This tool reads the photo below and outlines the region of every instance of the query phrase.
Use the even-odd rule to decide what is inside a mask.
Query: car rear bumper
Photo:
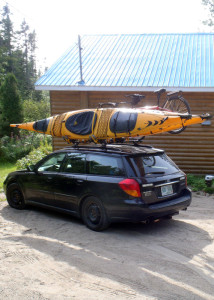
[[[182,194],[176,198],[166,201],[160,202],[153,204],[147,204],[139,203],[139,199],[127,200],[124,201],[123,209],[119,212],[115,213],[115,212],[110,213],[109,218],[110,216],[111,221],[143,221],[149,219],[157,219],[166,216],[175,214],[181,210],[185,210],[190,204],[192,199],[192,195],[190,189],[186,189]]]

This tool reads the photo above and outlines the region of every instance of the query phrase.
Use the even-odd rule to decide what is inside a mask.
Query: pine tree
[[[208,20],[207,20],[203,22],[204,24],[214,28],[214,0],[202,0],[202,4],[206,6],[208,9],[210,14]]]
[[[10,10],[8,4],[3,7],[2,17],[0,20],[0,86],[6,75],[8,73],[12,72],[15,76],[17,80],[18,84],[18,88],[22,99],[30,99],[32,98],[38,101],[42,100],[42,94],[35,91],[34,84],[37,78],[36,61],[36,57],[35,53],[36,47],[36,35],[35,30],[31,32],[28,24],[23,20],[19,31],[14,32],[13,28],[13,24],[11,20],[11,15]]]
[[[4,82],[1,87],[0,92],[1,114],[1,122],[0,126],[1,130],[1,135],[10,135],[12,131],[13,132],[14,132],[13,128],[9,127],[9,124],[14,123],[20,123],[23,121],[22,108],[21,101],[18,90],[17,86],[17,82],[15,77],[13,74],[9,73],[6,77]]]
[[[11,133],[14,129],[10,128],[8,124],[23,122],[22,114],[23,110],[22,105],[25,100],[31,100],[38,101],[38,107],[41,100],[46,98],[41,91],[35,91],[34,84],[38,76],[36,68],[36,57],[35,53],[36,47],[36,35],[35,30],[31,32],[29,27],[25,20],[21,24],[20,30],[15,32],[13,29],[13,24],[10,11],[8,4],[7,4],[1,9],[0,18],[0,136]]]
[[[1,83],[4,78],[6,72],[5,65],[5,59],[3,45],[3,38],[1,34],[1,31],[0,33],[0,85],[1,87]]]
[[[8,4],[6,4],[3,8],[2,18],[1,23],[1,49],[5,64],[4,65],[6,72],[12,72],[13,70],[13,60],[12,56],[13,46],[13,36],[14,38],[13,25],[10,16],[11,15],[10,10]]]

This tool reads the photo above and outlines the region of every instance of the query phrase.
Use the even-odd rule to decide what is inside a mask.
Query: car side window
[[[77,153],[73,153],[68,155],[62,169],[62,172],[69,173],[84,174],[86,171],[86,155],[84,154]]]
[[[58,153],[54,155],[53,155],[46,160],[38,167],[37,171],[42,172],[57,172],[59,171],[66,154],[67,153]]]
[[[118,157],[109,156],[99,155],[89,154],[87,160],[88,160],[89,174],[103,175],[114,176],[123,176],[124,174],[124,170],[123,166],[122,159]]]

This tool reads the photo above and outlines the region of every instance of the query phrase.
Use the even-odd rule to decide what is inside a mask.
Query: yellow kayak
[[[140,108],[98,108],[96,109],[87,109],[68,112],[45,119],[33,122],[18,124],[11,124],[10,126],[64,138],[69,143],[77,141],[83,142],[92,141],[99,143],[103,141],[112,141],[122,138],[139,137],[141,136],[152,135],[175,130],[187,126],[204,122],[206,120],[211,118],[210,114],[198,115],[182,114],[165,111],[151,110]]]

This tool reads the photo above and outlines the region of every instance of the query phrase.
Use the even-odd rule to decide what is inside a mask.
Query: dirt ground
[[[57,213],[35,208],[22,211],[14,210],[8,206],[6,201],[0,202],[0,299],[79,299],[83,300],[96,299],[181,299],[214,299],[214,196],[207,197],[194,194],[192,204],[187,211],[182,212],[171,220],[166,220],[151,224],[114,224],[105,232],[97,233],[89,230],[79,220]]]

